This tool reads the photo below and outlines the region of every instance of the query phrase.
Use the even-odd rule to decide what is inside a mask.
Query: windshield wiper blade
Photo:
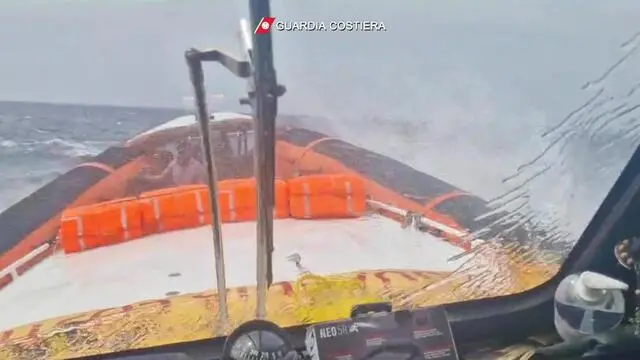
[[[216,171],[212,153],[208,125],[210,117],[206,105],[202,62],[209,61],[218,62],[238,77],[248,79],[248,98],[240,100],[241,104],[251,105],[253,113],[255,131],[254,164],[256,173],[258,213],[257,218],[257,288],[258,300],[256,316],[263,319],[266,315],[266,291],[273,281],[272,261],[273,245],[273,224],[275,161],[275,127],[278,108],[277,98],[285,93],[285,88],[277,83],[273,59],[272,41],[270,33],[257,36],[249,32],[246,22],[241,21],[241,29],[242,43],[247,59],[239,60],[217,50],[200,51],[195,49],[189,49],[185,54],[194,90],[198,121],[200,126],[210,189],[210,198],[213,215],[213,234],[220,313],[227,318],[226,289],[223,249],[220,228],[220,222]],[[251,23],[255,30],[265,18],[270,17],[270,5],[268,0],[250,0],[249,5]]]

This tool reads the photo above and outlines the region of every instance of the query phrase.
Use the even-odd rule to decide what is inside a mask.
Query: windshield
[[[266,294],[267,317],[285,327],[346,317],[354,304],[385,301],[400,309],[500,296],[525,291],[553,277],[640,142],[637,19],[640,6],[635,0],[600,3],[538,1],[534,4],[508,1],[485,3],[427,1],[411,5],[364,1],[325,1],[317,4],[282,1],[272,3],[274,60],[278,82],[288,89],[279,99],[275,151],[273,283]],[[0,174],[0,231],[0,305],[10,316],[0,318],[0,343],[45,338],[83,324],[82,331],[106,334],[122,330],[137,334],[120,349],[224,335],[240,323],[256,316],[257,187],[254,155],[260,155],[250,108],[237,103],[247,93],[246,84],[215,64],[205,64],[210,137],[215,168],[229,318],[225,326],[221,325],[216,276],[208,174],[184,50],[214,47],[243,57],[237,34],[239,18],[248,18],[247,5],[240,2],[54,2],[32,2],[0,4],[0,38],[5,47],[0,58],[0,155],[6,170]],[[63,350],[75,354],[115,351],[115,345],[88,342]]]

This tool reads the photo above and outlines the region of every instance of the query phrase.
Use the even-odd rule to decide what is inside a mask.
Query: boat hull
[[[295,175],[315,173],[352,173],[360,175],[367,179],[371,193],[374,198],[408,210],[419,212],[446,225],[456,229],[475,230],[485,225],[487,220],[475,221],[476,217],[487,211],[486,202],[443,181],[421,172],[390,158],[313,131],[297,128],[287,128],[280,132],[276,150],[278,175],[285,178]],[[187,124],[178,128],[163,128],[164,133],[159,142],[154,140],[113,147],[55,179],[32,194],[0,213],[0,228],[4,231],[0,242],[0,289],[43,259],[52,254],[52,250],[45,251],[16,269],[6,270],[35,249],[47,243],[54,243],[61,214],[64,209],[121,198],[125,196],[128,184],[149,161],[144,151],[188,134],[197,133],[197,128]],[[246,117],[226,120],[232,123],[246,124]]]
[[[428,224],[419,235],[429,247],[415,253],[436,257],[431,261],[408,266],[409,262],[375,264],[349,263],[358,248],[340,254],[340,247],[334,250],[333,261],[339,268],[321,269],[323,260],[313,264],[313,252],[301,247],[303,259],[311,261],[310,268],[318,277],[311,278],[292,273],[276,279],[280,281],[270,289],[268,300],[269,318],[284,326],[296,325],[347,316],[351,305],[372,301],[390,301],[397,307],[421,306],[510,294],[526,290],[549,279],[557,270],[557,265],[522,253],[521,249],[488,243],[468,258],[449,263],[447,257],[457,257],[472,248],[467,233],[485,227],[490,219],[475,220],[487,210],[486,201],[392,159],[311,130],[285,126],[279,130],[276,150],[277,174],[284,179],[307,174],[332,173],[356,174],[366,180],[367,192],[373,201],[389,205],[377,209],[377,217],[383,217],[394,225],[395,233],[355,231],[362,234],[361,242],[375,238],[385,240],[382,246],[394,246],[393,241],[412,236],[402,232],[399,222],[404,220],[395,209],[423,214]],[[168,293],[146,294],[140,298],[113,297],[115,302],[96,301],[74,311],[80,313],[46,320],[0,332],[0,357],[10,359],[66,358],[127,350],[225,335],[238,323],[253,317],[256,291],[249,278],[232,284],[229,300],[232,319],[225,324],[216,319],[216,293],[206,290],[214,287],[212,265],[203,285],[180,290],[177,296]],[[157,147],[198,133],[195,121],[183,118],[176,127],[168,125],[137,137],[122,146],[111,148],[88,162],[73,169],[0,214],[0,227],[4,232],[0,245],[0,287],[0,298],[15,285],[28,285],[26,276],[38,277],[39,268],[29,270],[66,255],[55,252],[55,238],[62,211],[67,208],[120,198],[127,196],[127,185],[150,160],[148,152]],[[250,126],[251,118],[239,115],[214,123],[212,127],[236,129]],[[381,254],[361,254],[361,258],[381,259],[394,248],[388,248]],[[119,258],[107,250],[90,250],[102,254],[108,261]],[[315,230],[307,230],[307,234],[330,228],[319,222]],[[438,244],[446,245],[447,251],[434,251]],[[80,266],[75,274],[90,274]],[[332,233],[324,237],[330,240],[340,238]],[[134,246],[141,246],[150,239],[142,239]],[[50,316],[43,314],[22,323]],[[122,280],[123,274],[108,275]],[[63,260],[68,268],[74,261]],[[199,251],[211,255],[212,249]],[[82,260],[89,265],[98,261]],[[115,245],[132,247],[133,243]],[[338,261],[338,255],[344,255],[345,259]],[[112,341],[117,332],[119,341]],[[527,239],[517,239],[516,245]],[[254,239],[254,232],[246,238]]]

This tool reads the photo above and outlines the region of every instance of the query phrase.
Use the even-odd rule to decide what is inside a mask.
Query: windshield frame
[[[514,339],[534,333],[553,331],[553,298],[555,290],[560,281],[569,274],[589,270],[603,273],[627,282],[634,283],[632,272],[618,265],[613,250],[617,243],[632,233],[630,229],[637,228],[629,208],[640,205],[640,147],[637,147],[633,155],[610,190],[557,273],[545,283],[522,293],[492,298],[473,300],[445,305],[456,340],[462,342],[476,341],[497,336],[502,340],[507,336]],[[603,255],[602,248],[611,250]]]

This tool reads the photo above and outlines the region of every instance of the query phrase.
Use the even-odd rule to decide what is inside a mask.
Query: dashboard
[[[517,344],[506,346],[492,346],[488,343],[478,343],[471,346],[460,346],[467,351],[462,355],[455,352],[440,351],[424,357],[418,357],[413,349],[420,346],[414,336],[403,336],[402,331],[396,331],[403,326],[394,326],[386,329],[392,348],[386,347],[390,356],[384,356],[384,351],[376,354],[357,353],[362,346],[353,332],[349,332],[350,326],[345,327],[346,332],[338,329],[346,323],[342,321],[315,325],[305,329],[303,333],[280,330],[284,337],[283,342],[277,342],[276,347],[267,350],[249,346],[247,351],[246,342],[237,340],[256,330],[253,321],[243,324],[244,329],[237,329],[226,339],[217,339],[182,345],[182,349],[172,349],[168,347],[142,350],[146,353],[123,355],[114,354],[96,357],[91,359],[141,360],[213,360],[221,359],[246,360],[292,360],[338,358],[334,356],[328,356],[327,350],[335,349],[340,350],[340,344],[348,346],[355,356],[348,357],[344,352],[333,353],[345,356],[340,358],[357,360],[378,359],[405,359],[422,358],[448,360],[453,359],[478,360],[499,359],[521,360],[530,359],[640,359],[640,342],[635,338],[623,346],[616,347],[606,346],[590,352],[583,351],[587,348],[593,348],[593,344],[586,342],[563,347],[558,345],[546,347],[547,341],[532,338]],[[351,324],[356,323],[362,324],[371,323],[372,319],[393,319],[397,325],[397,312],[383,316],[379,314],[361,317],[356,321],[346,321]],[[316,349],[308,342],[311,333],[324,337],[325,343],[315,343]],[[244,344],[231,356],[234,344]],[[336,339],[345,335],[349,340],[344,342]],[[536,349],[551,349],[534,354]],[[402,317],[406,317],[406,312],[400,312]],[[381,335],[378,327],[376,337]],[[584,354],[576,356],[576,352]],[[379,325],[380,321],[373,322]]]

